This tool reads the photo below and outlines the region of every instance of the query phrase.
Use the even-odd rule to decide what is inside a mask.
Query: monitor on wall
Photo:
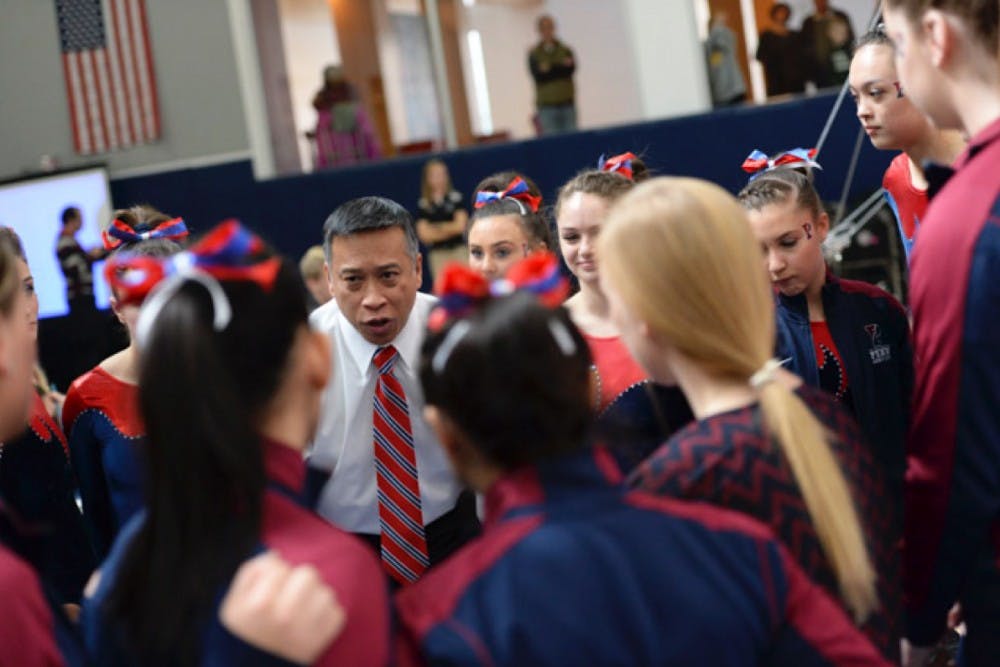
[[[71,206],[80,209],[84,223],[76,238],[84,249],[96,248],[101,244],[101,229],[107,225],[114,209],[111,202],[108,174],[104,167],[88,167],[0,182],[0,224],[14,229],[21,238],[39,297],[39,318],[56,317],[68,314],[64,279],[55,254],[56,242],[62,226],[61,215],[64,209]],[[95,299],[98,308],[106,308],[109,304],[109,290],[103,276],[103,262],[93,264]]]

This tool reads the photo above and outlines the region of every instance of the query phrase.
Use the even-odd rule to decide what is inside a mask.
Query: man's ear
[[[324,266],[324,273],[328,288],[331,295],[335,294],[334,289],[333,278],[332,274],[331,269],[328,262],[324,260],[323,268]]]

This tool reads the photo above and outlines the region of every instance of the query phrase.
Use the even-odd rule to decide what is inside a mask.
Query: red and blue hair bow
[[[633,180],[633,170],[632,163],[638,158],[631,151],[605,159],[603,153],[598,160],[598,170],[603,171],[619,173],[630,180]]]
[[[245,228],[234,218],[220,224],[187,250],[168,257],[155,257],[126,253],[113,256],[105,264],[105,275],[119,302],[125,304],[141,303],[162,280],[176,275],[188,277],[197,271],[222,281],[249,281],[257,283],[263,290],[271,290],[282,261],[277,257],[259,258],[265,247],[262,240]]]
[[[562,304],[569,292],[568,282],[560,271],[559,262],[554,254],[546,252],[537,252],[518,262],[508,270],[506,277],[491,282],[479,273],[462,264],[454,263],[445,266],[435,285],[435,291],[440,301],[427,322],[431,331],[440,331],[449,321],[466,317],[491,298],[504,296],[519,290],[527,291],[535,295],[539,302],[546,307],[554,308]]]
[[[743,170],[751,175],[751,181],[763,174],[776,168],[784,166],[803,166],[813,169],[823,169],[814,159],[817,154],[817,149],[794,148],[771,157],[756,149],[746,158],[742,166]]]
[[[118,219],[113,220],[107,229],[102,232],[103,246],[108,250],[113,250],[125,243],[135,243],[146,240],[155,239],[165,239],[177,241],[188,236],[189,232],[182,218],[178,217],[159,224],[154,229],[142,232],[137,232],[130,226]]]
[[[531,194],[528,184],[520,177],[515,177],[503,191],[481,191],[476,194],[476,198],[473,207],[477,209],[481,208],[491,201],[497,201],[510,198],[525,204],[529,207],[532,212],[537,212],[542,200],[541,196],[536,196]]]

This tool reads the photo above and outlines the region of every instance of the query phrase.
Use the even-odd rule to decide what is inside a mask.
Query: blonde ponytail
[[[613,205],[599,239],[602,275],[630,310],[649,327],[654,336],[702,367],[708,374],[722,379],[749,383],[753,379],[768,430],[778,442],[803,497],[821,545],[837,579],[844,601],[860,623],[877,607],[876,577],[850,488],[830,446],[822,426],[798,397],[774,378],[776,363],[768,362],[775,345],[775,319],[773,298],[757,241],[753,238],[745,211],[729,193],[715,185],[694,179],[657,177],[638,186]]]
[[[802,495],[824,552],[837,578],[841,594],[857,623],[863,623],[877,607],[876,574],[870,559],[859,517],[849,486],[828,442],[828,434],[800,398],[780,382],[770,382],[759,389],[759,399],[766,426],[779,444]]]

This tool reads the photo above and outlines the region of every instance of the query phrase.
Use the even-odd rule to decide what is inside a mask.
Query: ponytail
[[[295,337],[308,321],[300,280],[294,267],[284,261],[270,290],[249,281],[221,281],[233,317],[221,331],[214,329],[213,300],[202,283],[187,281],[162,306],[143,344],[140,365],[140,406],[146,429],[146,518],[127,549],[105,611],[129,642],[124,648],[141,664],[197,664],[204,625],[210,620],[218,594],[240,562],[249,556],[258,540],[266,479],[258,421],[280,384]]]
[[[875,585],[876,575],[867,550],[866,541],[849,486],[828,442],[829,435],[798,396],[779,382],[773,381],[763,385],[759,391],[760,404],[766,426],[779,444],[802,495],[821,544],[839,583],[841,594],[857,623],[863,623],[878,606],[878,598]]]
[[[857,620],[866,618],[876,606],[875,575],[849,485],[830,446],[826,432],[800,399],[774,379],[777,361],[765,362],[775,347],[775,319],[773,295],[745,212],[731,195],[715,185],[694,179],[658,178],[636,187],[613,206],[599,239],[602,280],[606,278],[635,313],[658,336],[714,376],[748,382],[757,389],[766,427],[778,442],[802,496],[824,552],[836,576],[844,599]],[[754,182],[775,181],[769,175]]]

